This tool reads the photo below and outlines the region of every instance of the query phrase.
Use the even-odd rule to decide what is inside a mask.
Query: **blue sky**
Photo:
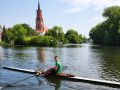
[[[79,33],[84,35],[88,37],[90,29],[98,23],[104,20],[103,16],[102,18],[102,13],[104,9],[105,8],[114,5],[120,5],[120,0],[39,0],[40,2],[40,6],[43,12],[44,24],[49,28],[51,28],[56,25],[61,26],[65,32],[69,29],[74,29],[78,31]],[[35,28],[36,8],[37,10],[38,4],[38,0],[1,0],[0,7],[0,25],[4,25],[7,27],[11,27],[16,24],[21,23],[26,23],[30,25],[31,27]]]

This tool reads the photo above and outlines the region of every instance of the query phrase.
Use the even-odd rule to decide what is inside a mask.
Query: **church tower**
[[[48,28],[45,28],[42,14],[42,10],[40,9],[40,5],[39,0],[38,1],[38,7],[37,11],[36,24],[36,33],[37,31],[40,35],[44,35],[46,33],[47,29]]]

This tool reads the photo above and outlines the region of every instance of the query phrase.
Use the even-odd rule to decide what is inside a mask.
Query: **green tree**
[[[31,39],[30,45],[34,45],[43,46],[54,46],[55,47],[57,43],[55,38],[54,38],[50,36],[33,36]]]
[[[19,37],[15,39],[14,44],[17,45],[30,45],[31,39],[31,37],[29,36],[22,36],[24,37]]]
[[[11,33],[11,28],[10,28],[8,29],[7,29],[6,33],[7,43],[12,43],[14,37],[12,31]]]
[[[82,34],[78,35],[78,32],[72,29],[70,29],[66,32],[65,36],[69,43],[76,43],[74,44],[82,43],[82,35],[80,35]]]
[[[17,24],[15,25],[11,28],[5,29],[5,27],[3,27],[2,40],[3,41],[7,43],[15,42],[13,43],[17,44],[29,44],[29,40],[27,39],[31,38],[28,36],[34,36],[39,34],[36,34],[35,30],[34,30],[27,24]]]
[[[78,36],[78,43],[81,43],[86,41],[86,37],[85,36],[83,37],[80,33]]]
[[[30,45],[35,45],[42,46],[42,42],[43,38],[42,36],[32,36],[31,39]]]
[[[67,39],[68,39],[70,43],[77,43],[75,44],[79,43],[79,42],[78,38],[79,40],[78,36],[75,35],[75,34],[72,34],[68,35]]]
[[[113,6],[106,8],[103,13],[103,16],[107,19],[108,19],[113,22],[118,22],[120,18],[120,6]]]
[[[107,44],[118,45],[120,44],[120,38],[119,40],[120,36],[120,31],[119,33],[120,27],[120,7],[118,6],[111,6],[113,7],[109,7],[105,9],[103,15],[107,20],[107,21],[109,24],[109,26],[107,30],[107,37],[105,37],[105,39],[107,43]],[[108,41],[110,42],[107,42]]]
[[[99,23],[101,24],[96,25],[96,27],[93,27],[90,32],[89,34],[92,39],[93,39],[94,43],[99,44],[103,44],[104,37],[105,35],[104,36],[105,33],[104,28],[105,30],[104,25],[106,24],[103,23]]]
[[[1,37],[3,42],[7,43],[11,43],[11,42],[13,39],[13,34],[11,32],[11,28],[6,29],[5,26],[3,28],[2,37]]]
[[[21,37],[27,35],[27,29],[25,29],[21,24],[17,24],[13,26],[12,31],[16,38],[19,37]]]
[[[42,45],[43,46],[50,46],[51,38],[50,36],[45,36],[44,38],[43,36]]]
[[[92,28],[89,34],[91,38],[95,44],[100,44],[115,45],[120,45],[120,7],[118,6],[111,6],[113,7],[109,7],[105,9],[103,13],[103,17],[104,17],[107,19],[101,23],[96,25],[96,26]]]
[[[72,34],[74,34],[78,36],[78,32],[73,29],[70,29],[66,32],[65,37],[67,37]]]
[[[63,43],[64,43],[65,39],[64,34],[62,27],[56,26],[54,26],[51,30],[50,28],[46,34],[46,36],[51,36],[55,38],[57,40]]]
[[[21,25],[27,30],[27,35],[30,36],[35,36],[39,34],[35,31],[35,30],[30,27],[30,25],[24,23],[24,24]]]

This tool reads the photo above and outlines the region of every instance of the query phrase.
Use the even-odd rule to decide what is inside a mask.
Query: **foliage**
[[[85,36],[83,37],[80,33],[78,36],[78,43],[81,43],[86,42],[86,37]]]
[[[1,40],[4,42],[6,42],[6,31],[7,30],[3,29],[2,36],[1,35]]]
[[[74,35],[76,34],[71,34],[69,35],[68,35],[67,39],[68,39],[70,43],[78,43],[78,36]]]
[[[71,29],[67,31],[65,35],[65,36],[69,43],[73,43],[77,44],[78,43],[82,43],[82,35],[78,35],[78,32],[72,29]]]
[[[3,45],[2,41],[1,43],[0,41],[0,46]]]
[[[3,27],[2,40],[3,41],[10,44],[13,42],[16,44],[27,44],[25,43],[26,41],[25,37],[28,36],[32,36],[37,35],[35,36],[39,35],[27,24],[17,24],[15,25],[11,28],[6,29],[4,28]]]
[[[78,32],[73,29],[69,29],[66,33],[65,35],[61,27],[57,26],[54,26],[51,30],[50,28],[46,34],[46,36],[51,36],[55,38],[58,42],[67,43],[73,43],[77,44],[78,43],[82,43],[83,42],[83,38],[81,34],[78,35]]]
[[[69,29],[66,33],[65,35],[66,37],[72,34],[78,35],[78,32],[73,29]]]
[[[105,23],[101,23],[97,25],[95,26],[97,27],[93,27],[90,33],[91,38],[93,39],[94,43],[98,44],[102,44],[103,43],[105,31],[104,30],[105,28],[104,27]]]
[[[13,26],[12,31],[16,38],[17,37],[21,37],[27,35],[27,29],[25,28],[20,24],[17,24]]]
[[[56,46],[57,42],[55,41],[57,40],[50,36],[45,36],[44,38],[43,36],[42,45],[43,46]]]
[[[31,38],[30,45],[37,45],[41,46],[42,40],[42,36],[32,36]]]
[[[27,24],[17,24],[15,25],[11,28],[5,29],[5,26],[3,29],[2,37],[2,41],[8,44],[21,45],[32,45],[37,46],[35,45],[40,46],[53,46],[51,47],[55,46],[53,47],[57,46],[57,44],[62,42],[63,44],[66,43],[82,43],[82,41],[83,39],[81,34],[78,35],[78,32],[72,29],[68,30],[66,34],[64,34],[62,27],[56,26],[55,26],[51,29],[49,29],[45,35],[46,36],[42,36],[38,35],[38,33]]]
[[[118,6],[111,6],[113,7],[109,7],[105,9],[103,13],[103,17],[107,18],[106,19],[106,21],[101,22],[103,23],[98,24],[94,27],[92,28],[89,34],[91,38],[95,44],[99,44],[112,45],[120,45],[120,7]]]
[[[119,21],[120,17],[120,6],[111,6],[113,7],[109,7],[104,10],[103,15],[105,17],[111,21],[113,22],[116,21],[114,22],[118,21]]]
[[[30,36],[37,36],[39,34],[27,24],[22,24],[22,25],[27,31],[27,35]]]
[[[31,41],[31,37],[27,36],[22,36],[24,37],[17,37],[19,38],[15,39],[14,44],[17,45],[29,45]]]
[[[56,45],[56,39],[52,38],[54,37],[48,36],[43,37],[45,36],[26,36],[24,37],[20,37],[15,40],[15,45],[28,45],[41,46],[50,46],[55,47]]]
[[[65,42],[64,32],[63,31],[62,27],[56,26],[54,26],[51,30],[50,28],[46,34],[46,36],[50,36],[55,38],[57,40],[63,43]]]

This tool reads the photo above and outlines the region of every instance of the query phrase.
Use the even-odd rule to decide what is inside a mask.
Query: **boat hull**
[[[120,83],[118,82],[109,81],[103,80],[91,79],[89,78],[79,77],[69,74],[61,73],[63,74],[55,75],[43,75],[45,74],[39,76],[44,76],[46,78],[52,77],[53,78],[58,78],[62,80],[66,80],[78,82],[83,82],[97,85],[104,85],[105,86],[116,87],[114,88],[119,87],[120,89]],[[26,73],[30,74],[34,74],[37,73],[33,70],[22,69],[10,67],[3,67],[3,69],[11,70],[14,71]]]

